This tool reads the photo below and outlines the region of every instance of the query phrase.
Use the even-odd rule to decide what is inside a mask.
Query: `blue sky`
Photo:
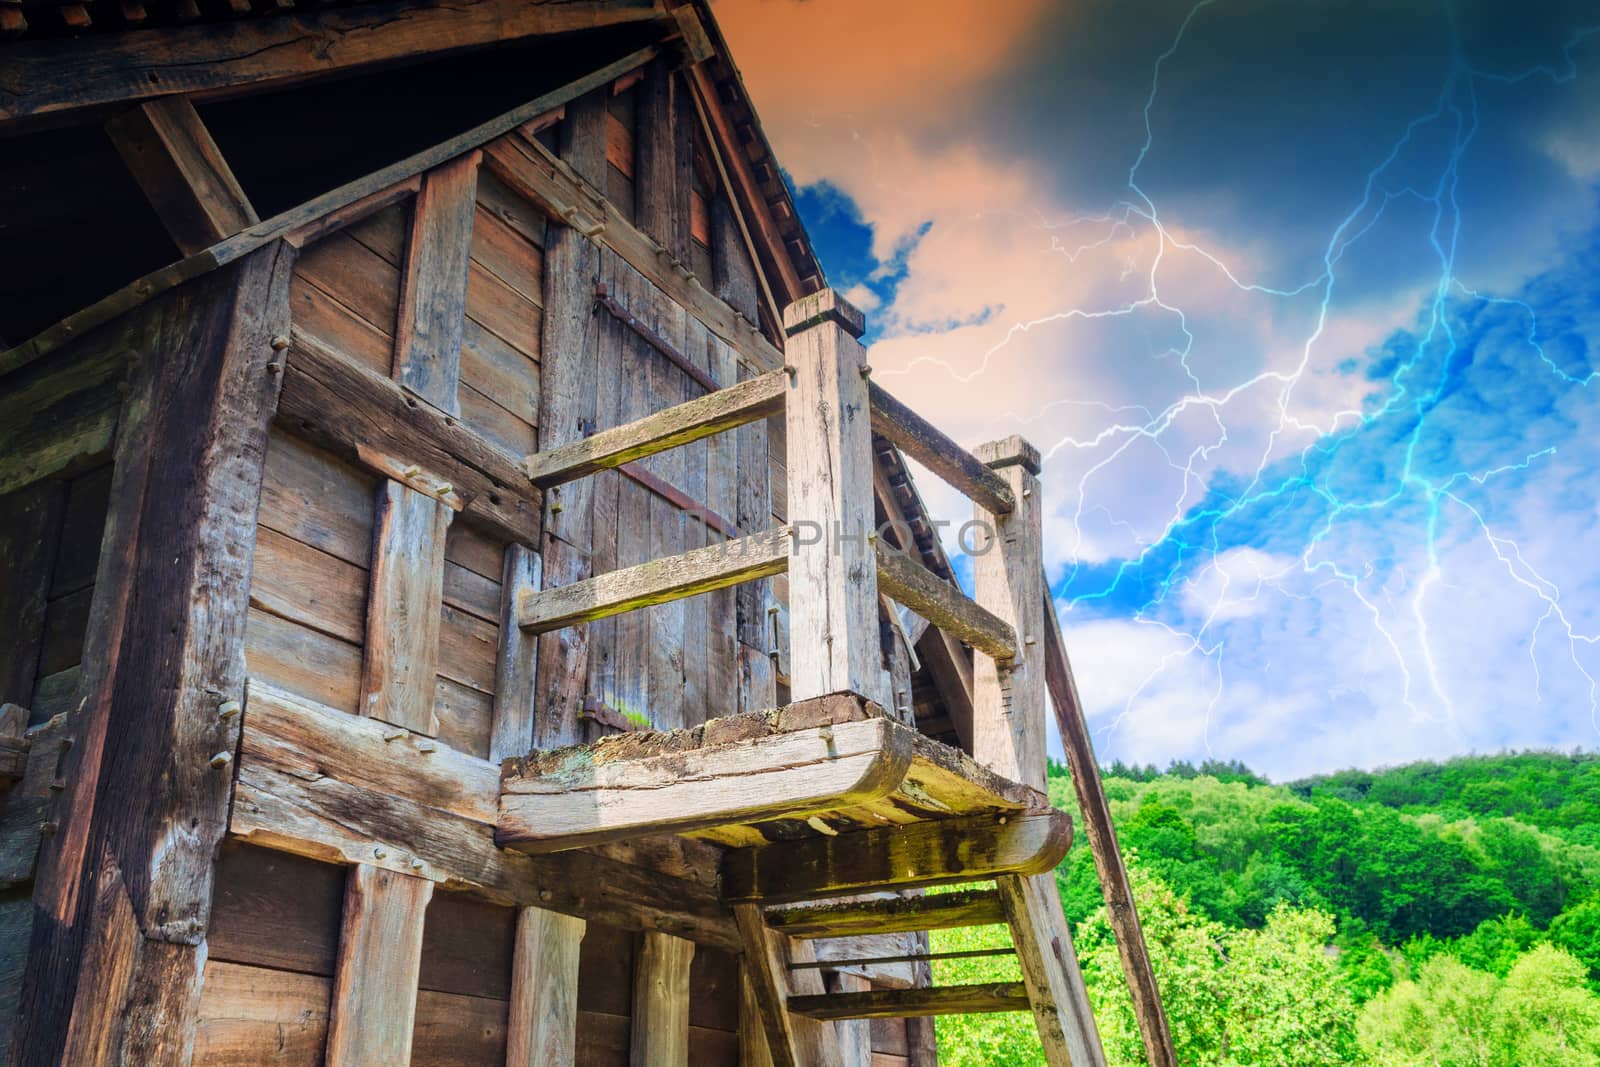
[[[1600,12],[1581,4],[1212,2],[1129,4],[1014,1],[978,20],[958,4],[848,6],[844,0],[722,0],[718,7],[831,281],[868,310],[875,376],[970,443],[1021,430],[1044,450],[1051,578],[1102,760],[1241,759],[1276,777],[1514,746],[1600,747],[1600,379],[1600,30]],[[862,41],[900,40],[895,56],[837,45],[840,20],[856,20]],[[922,490],[941,515],[963,515],[967,505],[924,474]]]

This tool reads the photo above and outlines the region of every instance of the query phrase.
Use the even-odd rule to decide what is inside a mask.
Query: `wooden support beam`
[[[1007,912],[1012,937],[1046,1059],[1050,1067],[1106,1067],[1105,1057],[1060,902],[1054,873],[1030,876],[1009,875],[996,878],[997,890]]]
[[[41,482],[0,497],[0,702],[25,707],[32,705],[45,629],[48,598],[66,497],[65,484],[60,482]]]
[[[1014,629],[1004,620],[964,596],[958,588],[935,576],[920,563],[901,551],[884,545],[880,541],[876,550],[879,586],[887,596],[924,616],[935,625],[994,659],[1008,661],[1016,655],[1018,644]]]
[[[876,383],[869,387],[873,429],[990,513],[1008,514],[1015,505],[1015,498],[1009,483],[983,462]]]
[[[293,250],[278,243],[206,281],[169,296],[132,323],[138,360],[122,417],[76,707],[52,818],[60,829],[43,846],[33,896],[36,918],[13,1047],[18,1062],[167,1064],[186,1060],[195,1021],[212,897],[214,861],[227,821],[239,720],[218,710],[244,697],[244,634],[263,460],[280,378],[267,368],[279,356],[271,341],[287,332]]]
[[[844,1018],[834,1023],[837,1031],[841,1052],[841,1067],[872,1067],[872,1026],[869,1020],[862,1018]],[[867,979],[857,974],[840,971],[832,977],[835,995],[853,997],[869,992],[872,985]]]
[[[719,159],[724,163],[731,179],[730,192],[737,198],[743,220],[753,226],[779,275],[778,302],[786,306],[804,296],[805,290],[788,254],[785,241],[751,169],[742,144],[735,131],[706,66],[701,63],[689,69],[686,74],[694,88],[696,102],[706,118]]]
[[[780,904],[894,888],[909,888],[991,878],[1004,873],[1038,874],[1052,871],[1071,845],[1071,820],[1062,812],[1022,816],[988,815],[902,825],[728,851],[723,864],[723,896],[730,901]]]
[[[187,257],[261,222],[256,212],[188,96],[174,95],[140,103],[107,122],[107,133],[180,251]]]
[[[1116,834],[1067,651],[1047,581],[1041,581],[1044,598],[1044,649],[1047,684],[1091,853],[1094,861],[1150,1067],[1177,1067],[1178,1062]]]
[[[17,88],[0,107],[0,121],[50,114],[96,105],[149,98],[175,92],[204,93],[272,83],[290,84],[404,58],[408,60],[528,37],[660,19],[665,14],[662,5],[583,2],[529,5],[521,0],[469,0],[446,8],[414,0],[394,0],[322,13],[314,20],[297,18],[232,21],[75,40],[40,39],[9,45],[7,59]]]
[[[396,330],[394,376],[403,388],[450,415],[459,415],[457,395],[480,152],[473,151],[425,174],[413,208]]]
[[[635,966],[631,1020],[630,1063],[633,1067],[688,1067],[690,989],[689,980],[695,945],[691,942],[660,932],[645,933]]]
[[[587,927],[583,919],[532,907],[518,910],[508,1016],[506,1067],[564,1067],[575,1062],[580,943]]]
[[[693,153],[692,127],[684,119],[687,109],[683,86],[666,60],[660,58],[644,68],[644,76],[637,90],[637,133],[635,151],[636,217],[639,228],[665,250],[670,262],[687,266],[690,256],[690,196],[692,187]]]
[[[556,851],[659,833],[681,833],[708,827],[850,808],[882,799],[900,787],[911,764],[910,737],[880,717],[775,735],[755,745],[729,744],[644,758],[596,762],[575,759],[571,765],[540,774],[507,776],[503,782],[496,841],[503,847],[533,852]]]
[[[771,909],[765,914],[768,926],[795,938],[824,938],[920,931],[998,924],[1006,921],[1006,914],[998,897],[992,889],[983,888],[905,897],[898,896],[837,903],[806,905]]]
[[[761,1010],[757,1002],[751,974],[753,967],[749,960],[741,960],[738,1036],[739,1040],[739,1067],[773,1067]]]
[[[445,534],[453,513],[443,504],[392,480],[378,486],[374,526],[374,548],[370,573],[360,704],[363,714],[431,737],[439,731],[435,707],[436,668],[443,587]]]
[[[782,574],[790,565],[793,527],[784,526],[736,540],[717,544],[600,575],[568,585],[520,593],[517,624],[537,634],[735,585],[756,578]]]
[[[826,993],[821,976],[817,971],[790,971],[790,963],[810,963],[815,957],[809,944],[792,940],[766,928],[759,905],[735,903],[733,910],[742,945],[751,995],[766,1038],[767,1052],[773,1067],[843,1067],[836,1029],[811,1020],[792,1016],[787,1006],[793,995],[816,996]]]
[[[500,628],[489,758],[496,763],[512,756],[526,755],[534,749],[538,637],[522,630],[516,623],[518,592],[542,589],[542,556],[527,545],[514,542],[505,546],[502,567]]]
[[[784,312],[788,362],[793,369],[785,409],[788,451],[788,512],[807,536],[797,535],[789,572],[791,631],[802,636],[791,648],[791,693],[795,699],[845,690],[882,697],[882,659],[878,625],[877,565],[870,537],[873,529],[873,462],[868,412],[865,352],[857,339],[864,325],[861,313],[831,289],[795,301]]]
[[[23,778],[26,772],[29,760],[30,743],[26,735],[29,716],[28,708],[12,703],[0,703],[0,793],[8,790],[13,783]]]
[[[447,482],[465,514],[486,525],[504,539],[525,541],[537,534],[541,494],[529,485],[515,458],[445,413],[409,397],[397,384],[347,360],[307,335],[293,333],[278,415],[280,421],[298,435],[384,477],[400,480],[411,465],[421,472],[406,483],[417,490]]]
[[[788,384],[783,371],[773,371],[621,426],[599,431],[588,437],[529,456],[523,462],[524,470],[536,486],[546,489],[729,430],[782,411]]]
[[[1038,479],[1039,454],[1031,445],[1016,436],[978,448],[978,455],[1009,483],[1016,505],[1010,513],[999,514],[974,504],[974,520],[992,531],[992,540],[973,555],[975,601],[1012,627],[1018,640],[1018,656],[1005,662],[977,656],[974,666],[973,757],[1001,775],[1042,790],[1046,783],[1045,678],[1042,606],[1042,510]]]
[[[788,1007],[793,1014],[819,1020],[899,1018],[941,1015],[1029,1011],[1028,993],[1023,983],[999,983],[899,990],[879,990],[830,994],[789,998]]]
[[[435,884],[425,879],[410,877],[363,864],[352,867],[347,876],[337,964],[329,1016],[326,1061],[328,1067],[362,1067],[373,1064],[407,1065],[410,1061],[425,915]]]
[[[711,862],[707,852],[684,844],[661,850],[659,858],[632,854],[627,862],[587,851],[534,857],[495,847],[494,834],[502,767],[423,739],[404,736],[375,720],[328,708],[251,680],[244,721],[230,831],[234,838],[330,863],[365,864],[469,890],[486,901],[509,906],[535,906],[630,930],[657,929],[723,948],[737,946],[737,937],[713,885],[681,877],[683,871]]]

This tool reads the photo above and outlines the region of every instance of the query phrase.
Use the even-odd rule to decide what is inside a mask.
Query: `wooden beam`
[[[183,256],[192,255],[261,221],[188,96],[174,95],[140,103],[107,122],[107,133]]]
[[[797,938],[823,938],[922,931],[1004,923],[1007,919],[1002,904],[993,889],[983,888],[907,897],[889,897],[846,902],[771,909],[766,914],[766,921],[771,928]]]
[[[480,152],[472,151],[425,174],[413,208],[396,331],[394,376],[402,387],[449,415],[460,415],[457,395]]]
[[[624,218],[603,194],[541,144],[521,136],[509,136],[485,145],[485,163],[504,183],[555,218],[562,219],[590,239],[612,250],[743,356],[746,362],[765,372],[783,366],[784,359],[755,326],[689,276],[678,271],[664,248]]]
[[[842,1018],[833,1024],[837,1030],[841,1053],[842,1067],[872,1067],[872,1023],[864,1018]],[[871,983],[860,975],[841,970],[834,974],[831,980],[836,995],[853,997],[871,991]],[[793,1011],[793,997],[790,1004]]]
[[[494,762],[529,753],[534,748],[538,637],[525,632],[516,624],[517,592],[523,589],[542,589],[542,556],[527,545],[513,542],[505,547],[503,556],[499,637],[489,757]]]
[[[78,40],[32,40],[9,45],[7,58],[13,89],[0,109],[0,121],[58,113],[96,105],[145,99],[175,92],[204,93],[271,84],[289,84],[398,60],[410,60],[528,37],[654,20],[665,14],[660,4],[589,2],[529,4],[520,0],[471,0],[447,6],[416,0],[397,1],[318,13],[317,17],[227,21]]]
[[[1090,849],[1096,868],[1150,1067],[1177,1067],[1178,1061],[1115,830],[1067,651],[1047,581],[1041,581],[1044,597],[1044,649],[1047,684]]]
[[[1009,660],[1016,655],[1018,644],[1014,629],[1002,619],[970,600],[950,583],[936,577],[919,562],[900,550],[888,547],[880,542],[876,550],[879,587],[887,596],[924,616],[935,625],[994,659]]]
[[[30,742],[26,735],[29,716],[28,709],[13,703],[0,703],[0,792],[5,792],[16,782],[25,776],[29,760]]]
[[[657,929],[723,948],[737,946],[736,933],[713,886],[681,876],[684,870],[709,861],[705,851],[683,847],[663,850],[660,860],[631,853],[628,862],[586,851],[535,857],[495,847],[494,832],[501,766],[425,740],[401,735],[375,720],[327,708],[252,680],[247,697],[230,834],[247,842],[332,863],[365,864],[469,890],[494,904],[535,906],[630,930]]]
[[[546,489],[723,432],[782,411],[788,383],[783,371],[773,371],[621,426],[599,431],[588,437],[525,458],[523,468],[536,487]]]
[[[327,232],[333,223],[347,224],[362,216],[359,210],[376,211],[413,191],[423,173],[479,147],[635,69],[659,53],[653,45],[633,53],[458,135],[288,210],[199,253],[145,275],[14,347],[0,353],[0,374],[6,374],[54,350],[193,278],[199,277],[280,239],[302,243]]]
[[[740,991],[738,1033],[739,1045],[739,1067],[774,1067],[760,1008],[757,1002],[751,974],[754,968],[748,959],[742,959],[740,971]]]
[[[24,496],[10,496],[50,477],[68,475],[109,458],[123,398],[121,388],[134,361],[135,323],[129,322],[86,337],[56,359],[8,376],[6,394],[0,397],[0,497],[12,497],[8,511],[21,505]]]
[[[873,429],[990,513],[1008,514],[1015,506],[1014,494],[1007,481],[979,459],[876,383],[869,386]]]
[[[686,267],[691,253],[690,214],[693,162],[692,128],[684,119],[688,113],[683,86],[665,59],[658,59],[644,69],[644,76],[636,92],[637,112],[635,159],[636,217],[640,229],[662,246],[671,261]]]
[[[280,243],[160,303],[139,320],[135,351],[141,353],[122,417],[76,710],[52,819],[60,828],[42,850],[33,896],[37,916],[13,1048],[19,1062],[166,1063],[184,1059],[193,1031],[211,906],[215,855],[227,822],[239,720],[218,710],[244,697],[244,634],[263,460],[280,378],[267,370],[277,355],[271,340],[287,331],[293,251]]]
[[[1106,1061],[1061,905],[1053,872],[1031,876],[1006,875],[996,879],[997,890],[1007,912],[1012,937],[1047,1063],[1052,1067],[1106,1067]]]
[[[5,706],[32,706],[41,649],[44,643],[48,600],[66,495],[64,482],[41,482],[0,497],[0,702],[10,702]]]
[[[749,580],[783,573],[789,567],[794,528],[785,525],[765,532],[603,574],[568,585],[536,591],[526,589],[519,595],[518,624],[526,629],[541,633],[723,588]]]
[[[987,815],[909,824],[730,850],[723,863],[723,896],[730,901],[780,904],[894,888],[907,888],[986,879],[1004,873],[1036,874],[1051,871],[1065,855],[1071,840],[1071,821],[1063,812],[1027,816]]]
[[[1009,482],[1016,505],[1010,513],[1000,515],[974,503],[974,521],[991,530],[991,540],[973,555],[975,601],[1011,626],[1016,634],[1018,655],[1006,662],[977,656],[974,663],[973,757],[1004,777],[1044,790],[1046,783],[1045,676],[1042,606],[1042,513],[1038,479],[1038,451],[1017,436],[980,447],[977,454]]]
[[[630,1063],[633,1067],[687,1067],[689,1060],[690,969],[695,951],[693,942],[658,932],[647,932],[635,963],[631,1020]]]
[[[1023,983],[998,983],[898,990],[876,990],[789,998],[788,1006],[792,1013],[816,1020],[899,1018],[941,1015],[1028,1011],[1029,1007],[1027,991]]]
[[[397,384],[347,360],[306,334],[293,333],[277,417],[294,433],[380,475],[398,480],[411,465],[420,471],[406,483],[417,490],[448,482],[463,511],[507,540],[530,540],[538,531],[541,494],[529,484],[516,459],[452,417],[408,396]]]
[[[360,701],[361,713],[430,737],[439,731],[434,707],[443,584],[445,536],[453,513],[443,504],[392,480],[378,486],[374,525],[374,547],[370,572]]]
[[[683,833],[702,828],[849,808],[879,800],[898,789],[911,765],[909,738],[880,717],[761,738],[760,744],[726,744],[644,758],[601,762],[585,759],[538,774],[507,776],[503,781],[496,841],[503,847],[535,852],[585,847],[606,841],[663,833]]]
[[[435,885],[430,881],[357,864],[348,873],[326,1048],[327,1067],[360,1067],[372,1064],[406,1064],[410,1061],[425,915]]]
[[[786,1006],[793,995],[819,995],[825,992],[820,974],[815,971],[790,971],[790,963],[808,963],[815,959],[808,943],[795,941],[766,928],[759,904],[736,903],[733,908],[735,923],[739,931],[751,994],[766,1038],[767,1051],[773,1067],[843,1067],[836,1030],[808,1019],[793,1017]]]
[[[887,706],[893,702],[883,691],[883,663],[878,626],[877,564],[870,539],[873,511],[873,461],[867,405],[866,356],[857,338],[863,325],[861,313],[831,289],[792,303],[784,312],[787,358],[793,370],[786,400],[788,513],[809,536],[797,535],[789,572],[789,604],[792,632],[801,636],[791,647],[791,692],[795,699],[845,690],[871,695]]]
[[[706,116],[719,157],[727,166],[732,181],[730,190],[740,205],[742,218],[753,225],[779,274],[781,293],[777,294],[784,307],[805,295],[805,290],[788,254],[786,244],[762,192],[751,171],[748,158],[727,114],[706,64],[692,66],[686,73],[694,88],[696,101]]]
[[[580,943],[586,931],[585,920],[538,908],[522,908],[518,912],[508,1015],[506,1067],[557,1067],[575,1062]]]

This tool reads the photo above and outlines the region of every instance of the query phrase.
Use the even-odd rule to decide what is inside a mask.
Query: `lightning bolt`
[[[1537,654],[1540,641],[1564,643],[1566,659],[1586,684],[1591,725],[1600,733],[1600,688],[1580,653],[1600,643],[1564,605],[1560,585],[1542,573],[1462,490],[1521,475],[1557,455],[1551,446],[1491,467],[1433,474],[1421,456],[1430,417],[1445,401],[1463,363],[1457,318],[1465,308],[1499,308],[1516,314],[1535,371],[1574,391],[1591,388],[1600,371],[1572,375],[1545,352],[1537,309],[1522,299],[1479,293],[1456,275],[1464,223],[1459,170],[1480,130],[1479,89],[1484,84],[1516,85],[1535,78],[1561,85],[1578,77],[1575,49],[1600,27],[1581,28],[1564,42],[1559,60],[1506,74],[1482,70],[1468,61],[1453,10],[1446,9],[1452,59],[1429,109],[1411,119],[1369,171],[1353,205],[1329,233],[1315,276],[1287,285],[1267,285],[1171,227],[1140,176],[1157,140],[1151,114],[1160,100],[1163,71],[1181,51],[1191,29],[1220,0],[1201,0],[1189,9],[1167,47],[1155,60],[1142,112],[1145,137],[1127,171],[1126,194],[1105,212],[1038,224],[1048,232],[1048,249],[1069,262],[1142,234],[1154,247],[1147,264],[1126,261],[1121,279],[1140,276],[1140,292],[1107,306],[1081,306],[1014,323],[965,370],[923,355],[884,376],[907,374],[931,364],[962,384],[978,380],[1022,337],[1057,324],[1153,314],[1171,318],[1182,343],[1159,355],[1177,358],[1189,387],[1161,410],[1080,399],[1051,401],[1026,417],[1033,424],[1068,405],[1103,413],[1105,421],[1086,436],[1060,435],[1044,449],[1047,460],[1067,451],[1104,454],[1081,473],[1072,489],[1070,560],[1083,556],[1085,519],[1094,517],[1128,533],[1140,550],[1104,577],[1075,561],[1055,587],[1068,610],[1109,605],[1135,590],[1134,622],[1161,629],[1173,640],[1172,649],[1155,662],[1102,732],[1115,735],[1165,673],[1196,657],[1215,682],[1205,700],[1205,743],[1209,754],[1212,719],[1223,696],[1228,648],[1220,628],[1229,605],[1241,603],[1224,563],[1223,528],[1312,503],[1319,511],[1292,566],[1257,576],[1247,603],[1267,593],[1299,599],[1289,581],[1308,579],[1320,597],[1348,596],[1403,679],[1399,700],[1417,719],[1438,721],[1461,736],[1456,709],[1429,626],[1428,601],[1448,581],[1441,546],[1448,507],[1491,552],[1508,582],[1543,606],[1528,640],[1536,701],[1543,701],[1544,680]],[[1376,400],[1311,421],[1294,413],[1294,401],[1325,338],[1343,259],[1402,201],[1430,212],[1429,245],[1437,265],[1414,338],[1386,376]],[[1195,343],[1184,308],[1162,296],[1163,266],[1175,251],[1194,257],[1240,292],[1286,302],[1313,296],[1319,304],[1291,366],[1267,369],[1225,388],[1205,388],[1192,360]],[[1183,484],[1157,537],[1143,539],[1096,499],[1091,485],[1138,445],[1156,446]],[[1395,564],[1410,590],[1404,606],[1392,604],[1379,563],[1340,561],[1330,540],[1343,524],[1379,518],[1418,531],[1425,567],[1414,580]],[[1262,389],[1270,391],[1273,421],[1242,485],[1206,472],[1211,461],[1231,439],[1225,413],[1230,402]],[[1408,421],[1398,467],[1387,480],[1360,493],[1342,489],[1329,473],[1341,453],[1356,447],[1375,426]],[[1449,148],[1427,184],[1398,181],[1399,163],[1422,134],[1446,131]],[[1222,580],[1196,622],[1171,622],[1169,600],[1211,570]],[[1178,421],[1196,412],[1208,416],[1216,437],[1175,455],[1171,439]],[[1312,443],[1276,460],[1283,443],[1304,436]],[[1398,626],[1407,619],[1414,642]]]

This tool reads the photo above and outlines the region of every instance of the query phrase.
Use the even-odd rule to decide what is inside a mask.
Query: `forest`
[[[1332,774],[1276,785],[1236,762],[1176,763],[1164,770],[1115,764],[1102,771],[1180,1061],[1200,1067],[1365,1065],[1387,1067],[1600,1067],[1600,754],[1520,752]],[[1113,1067],[1145,1064],[1090,854],[1081,834],[1056,873],[1107,1053]],[[967,1067],[1042,1063],[1030,1019],[1017,1014],[940,1019],[940,1061]],[[1016,980],[1014,959],[941,960],[934,972],[939,983]],[[1002,945],[1001,931],[981,929],[936,933],[935,952]],[[1052,801],[1076,814],[1071,783],[1064,768],[1051,765]]]

